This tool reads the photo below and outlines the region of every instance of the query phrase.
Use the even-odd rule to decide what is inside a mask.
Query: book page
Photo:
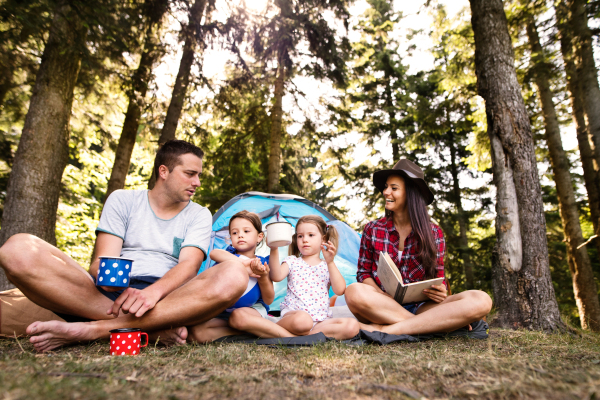
[[[441,285],[445,278],[437,278],[424,281],[416,282],[404,285],[406,289],[406,292],[403,299],[402,304],[417,302],[421,302],[429,300],[429,299],[423,292],[424,289],[428,289],[433,285]]]
[[[382,252],[387,262],[393,268],[391,268],[400,284],[404,287],[403,278],[400,271],[394,261],[392,260],[390,255],[386,252]]]
[[[392,261],[391,266],[385,256],[387,253],[381,251],[378,264],[377,275],[387,293],[393,296],[395,295],[397,288],[401,281],[399,281],[394,271],[398,269]]]

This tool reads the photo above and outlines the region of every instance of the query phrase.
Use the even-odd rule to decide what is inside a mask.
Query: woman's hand
[[[326,262],[329,263],[333,262],[337,251],[336,247],[335,247],[331,241],[327,241],[329,242],[323,243],[321,245],[321,249]]]
[[[442,285],[432,285],[431,288],[423,290],[424,294],[428,297],[433,301],[437,303],[440,303],[444,301],[447,297],[447,290],[444,284],[440,284]]]

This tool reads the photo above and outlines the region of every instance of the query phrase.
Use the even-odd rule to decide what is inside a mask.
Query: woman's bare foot
[[[93,326],[89,323],[82,322],[76,323],[70,323],[59,321],[38,322],[31,323],[26,330],[27,335],[34,335],[29,339],[36,351],[42,352],[49,351],[58,347],[69,344],[82,341],[90,341],[99,338],[95,335]]]
[[[383,331],[383,329],[384,325],[374,324],[367,324],[359,322],[360,329],[363,330],[371,332],[376,331]]]
[[[186,340],[188,336],[188,331],[186,327],[180,327],[171,329],[159,331],[148,333],[149,342],[153,343],[157,342],[160,344],[168,346],[173,345],[181,345],[186,344]]]

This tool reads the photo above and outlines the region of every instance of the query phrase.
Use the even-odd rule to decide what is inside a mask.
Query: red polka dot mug
[[[110,331],[110,355],[139,355],[141,347],[146,347],[148,344],[148,334],[140,331],[142,330],[138,328],[124,328],[120,329],[115,329]],[[141,338],[144,334],[146,338],[146,343],[141,346]]]

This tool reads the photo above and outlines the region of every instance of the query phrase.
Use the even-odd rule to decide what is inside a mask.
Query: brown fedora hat
[[[424,174],[422,170],[419,166],[407,159],[401,159],[396,163],[392,169],[382,170],[376,171],[373,175],[373,185],[381,192],[383,192],[387,179],[391,175],[398,175],[411,180],[419,189],[427,205],[431,204],[434,200],[434,196],[432,192],[429,188],[424,179]]]

